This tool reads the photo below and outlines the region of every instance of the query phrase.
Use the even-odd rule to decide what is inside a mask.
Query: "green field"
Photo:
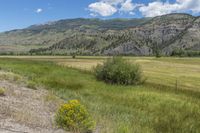
[[[32,82],[54,92],[58,96],[65,100],[75,99],[79,99],[88,109],[97,123],[97,130],[101,133],[147,133],[151,132],[164,133],[200,133],[200,58],[165,58],[143,57],[124,57],[131,62],[136,62],[141,65],[145,76],[147,79],[144,85],[132,86],[109,85],[96,80],[91,71],[93,67],[99,63],[101,63],[108,57],[77,57],[77,59],[71,59],[71,57],[54,56],[50,57],[46,56],[20,57],[4,57],[6,56],[0,58],[0,68],[4,71],[11,71],[25,77]]]

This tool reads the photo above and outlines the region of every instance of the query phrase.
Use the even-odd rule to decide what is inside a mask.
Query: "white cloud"
[[[89,11],[92,13],[89,13],[93,16],[101,15],[102,16],[110,16],[118,12],[121,13],[127,13],[131,15],[135,15],[135,11],[137,11],[141,12],[142,15],[146,17],[151,17],[158,16],[171,13],[186,12],[192,12],[193,14],[198,13],[200,13],[200,0],[177,0],[174,2],[168,2],[171,0],[165,0],[165,2],[164,2],[160,0],[155,0],[152,2],[147,3],[149,4],[136,3],[132,1],[134,0],[98,0],[97,2],[91,3],[88,7]]]
[[[176,0],[180,3],[181,3],[182,8],[184,9],[184,8],[188,10],[190,10],[194,13],[200,13],[200,0],[183,0],[185,1],[181,0]]]
[[[124,11],[127,12],[132,11],[135,7],[135,6],[132,2],[132,0],[126,0],[125,2],[121,4],[121,6],[120,11]]]
[[[34,12],[39,13],[43,12],[43,9],[39,8]]]
[[[179,7],[179,5],[175,4],[171,4],[167,2],[165,3],[158,1],[150,3],[147,6],[143,6],[139,8],[139,10],[142,14],[143,16],[147,17],[151,17],[158,16],[171,13],[178,9]]]
[[[135,12],[129,12],[130,15],[135,15]]]
[[[88,7],[89,11],[90,11],[92,16],[98,16],[96,15],[106,16],[110,16],[117,12],[123,12],[131,14],[133,14],[133,10],[137,7],[138,7],[138,4],[134,4],[133,5],[132,0],[99,0],[99,2],[91,3]]]
[[[121,3],[124,3],[126,1],[124,0],[99,0],[102,2],[107,3],[111,5],[117,5]]]
[[[133,14],[133,10],[134,10],[139,7],[143,6],[143,4],[140,4],[132,3],[132,0],[126,0],[125,2],[121,4],[121,8],[119,10],[122,12],[128,12],[129,14]]]
[[[93,16],[100,15],[105,17],[106,16],[110,16],[117,12],[117,9],[111,5],[107,3],[103,2],[95,2],[97,3],[93,3],[89,5],[89,9],[92,13],[90,14]]]
[[[178,12],[186,12],[191,11],[193,13],[200,13],[200,0],[176,0],[176,2],[174,3],[169,3],[168,1],[166,2],[157,1],[149,3],[147,4],[149,5],[145,5],[139,8],[139,10],[142,14],[143,16],[147,17],[151,17],[158,16],[171,13]]]

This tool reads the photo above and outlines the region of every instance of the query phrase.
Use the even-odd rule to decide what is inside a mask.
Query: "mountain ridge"
[[[179,14],[175,13],[156,17],[152,18],[132,19],[114,19],[110,20],[90,19],[76,18],[78,19],[70,19],[55,21],[50,24],[37,25],[33,25],[27,28],[21,30],[9,31],[11,32],[0,33],[0,48],[4,46],[10,47],[14,46],[19,47],[20,50],[14,50],[14,52],[29,52],[32,54],[71,54],[73,53],[83,55],[113,55],[117,54],[128,55],[153,55],[158,52],[164,55],[170,55],[175,50],[187,50],[200,51],[200,16],[195,17],[191,15],[187,14]],[[7,49],[5,47],[4,51]]]

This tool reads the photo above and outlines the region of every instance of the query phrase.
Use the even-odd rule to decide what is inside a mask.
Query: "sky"
[[[74,18],[99,18],[103,19],[120,18],[134,18],[149,17],[153,17],[171,13],[188,13],[196,16],[200,16],[200,0],[0,0],[0,32],[6,31],[14,29],[19,29],[27,27],[34,24],[39,24],[51,21],[57,21],[55,20]]]

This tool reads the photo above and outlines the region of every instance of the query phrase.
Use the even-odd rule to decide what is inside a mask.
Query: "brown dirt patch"
[[[5,88],[5,96],[0,96],[0,132],[7,133],[19,132],[20,133],[64,133],[64,131],[55,128],[53,118],[54,120],[54,115],[57,108],[62,102],[63,101],[53,95],[46,90],[41,89],[35,90],[31,89],[15,83],[5,80],[1,80],[0,83],[0,87]]]

